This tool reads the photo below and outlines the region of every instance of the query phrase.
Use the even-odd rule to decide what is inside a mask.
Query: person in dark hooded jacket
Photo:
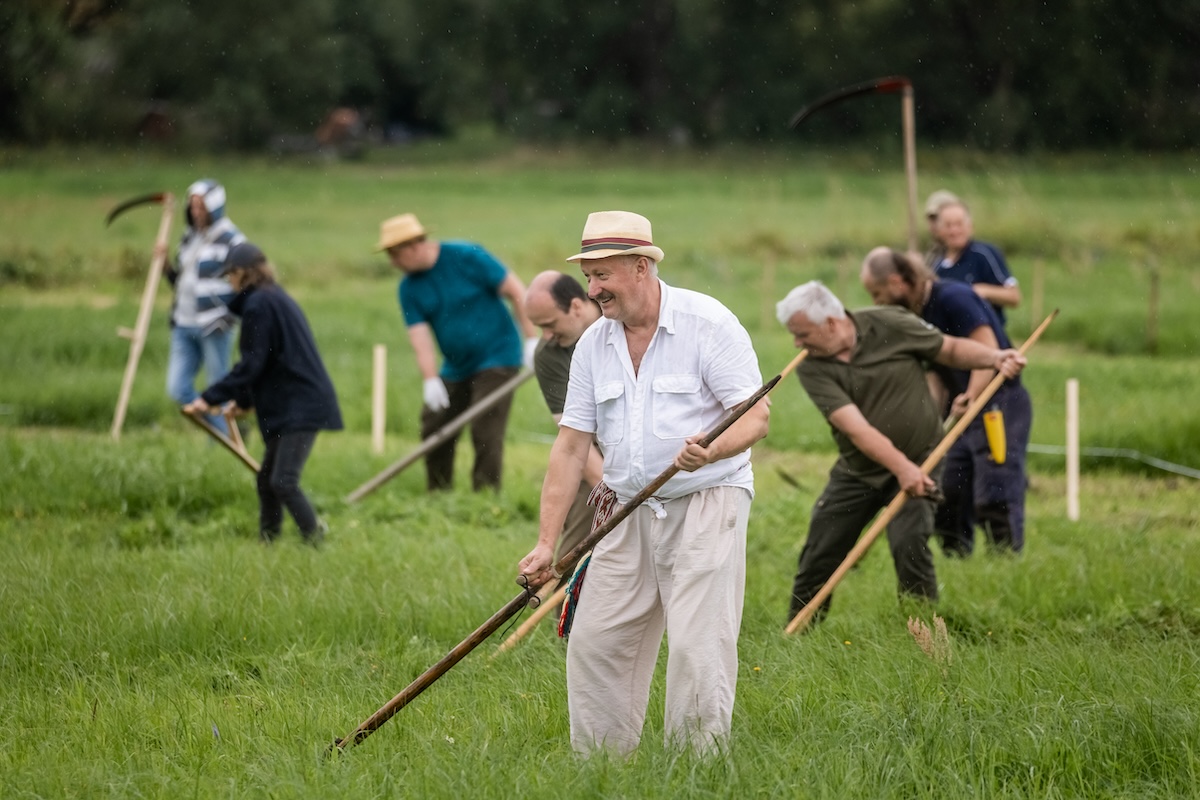
[[[343,426],[334,387],[322,362],[312,332],[300,307],[276,282],[274,271],[261,250],[252,243],[244,242],[231,248],[222,269],[237,294],[229,304],[230,311],[241,317],[240,361],[226,377],[211,386],[183,409],[189,413],[206,413],[231,402],[240,410],[254,409],[266,448],[257,481],[260,510],[260,538],[266,543],[279,537],[285,506],[296,522],[305,541],[316,546],[323,538],[325,529],[298,483],[319,430],[340,430]]]

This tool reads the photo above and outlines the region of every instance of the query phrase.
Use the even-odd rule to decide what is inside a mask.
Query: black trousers
[[[318,525],[316,514],[299,485],[300,477],[316,439],[317,431],[301,431],[264,439],[266,447],[257,480],[257,489],[260,506],[260,536],[265,540],[273,540],[280,534],[283,518],[283,507],[287,508],[305,538],[309,538],[317,531]]]

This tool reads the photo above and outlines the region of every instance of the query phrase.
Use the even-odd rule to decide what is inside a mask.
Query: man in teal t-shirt
[[[525,289],[520,279],[478,244],[432,240],[413,214],[404,214],[382,222],[379,249],[386,251],[392,264],[405,274],[399,285],[399,302],[423,382],[421,435],[424,440],[513,377],[523,363],[530,365],[539,334],[525,314],[523,303]],[[473,489],[500,488],[504,437],[511,404],[511,394],[474,420],[470,427],[475,453],[472,481]],[[451,488],[457,435],[426,455],[427,485],[431,491]],[[438,370],[435,343],[444,358]],[[503,300],[511,303],[511,315]]]

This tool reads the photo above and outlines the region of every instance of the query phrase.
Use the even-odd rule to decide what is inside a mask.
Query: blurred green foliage
[[[293,137],[311,134],[334,106],[357,108],[376,137],[393,140],[481,125],[524,140],[652,138],[680,143],[783,139],[793,111],[832,89],[885,75],[904,74],[914,82],[921,138],[988,149],[1171,148],[1197,145],[1200,105],[1195,102],[1195,76],[1200,68],[1200,0],[1095,0],[1050,4],[1029,0],[984,4],[963,0],[872,0],[868,2],[757,0],[660,0],[562,4],[551,0],[441,0],[300,0],[248,4],[235,0],[167,4],[156,0],[11,0],[0,7],[0,139],[29,142],[129,140],[137,135],[168,137],[189,148],[303,148]],[[879,98],[840,105],[806,123],[803,136],[813,141],[875,141],[898,126],[895,99]]]

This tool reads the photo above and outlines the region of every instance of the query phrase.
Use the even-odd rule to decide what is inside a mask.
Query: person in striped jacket
[[[175,261],[166,267],[166,276],[175,289],[170,320],[171,338],[166,384],[167,393],[177,404],[187,405],[197,398],[196,379],[203,367],[208,386],[218,381],[229,372],[235,319],[227,305],[235,294],[230,284],[220,273],[230,248],[246,238],[226,215],[226,192],[222,185],[211,179],[201,179],[188,186],[185,213],[187,226],[180,243]],[[228,433],[224,418],[217,416],[211,419],[216,428]]]

